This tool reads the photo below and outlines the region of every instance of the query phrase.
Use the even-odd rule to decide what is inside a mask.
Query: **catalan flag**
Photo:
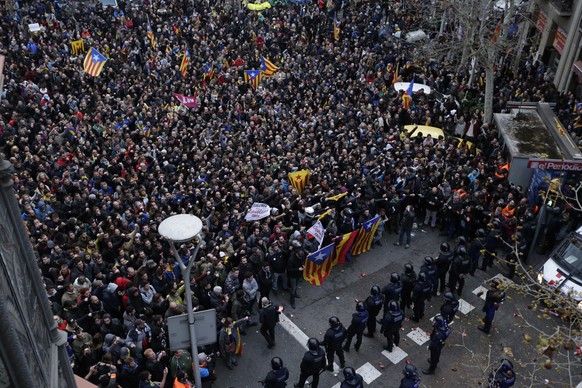
[[[341,36],[340,26],[340,22],[337,20],[337,16],[334,16],[334,29],[333,31],[334,35],[334,39],[335,41],[339,41]]]
[[[362,227],[360,229],[357,237],[353,244],[352,249],[352,255],[358,255],[366,252],[370,249],[374,235],[379,224],[380,217],[379,215],[363,223]]]
[[[399,77],[398,73],[399,69],[399,64],[398,62],[392,81],[392,87],[397,81],[398,83],[398,77]]]
[[[412,101],[413,88],[414,82],[414,78],[413,78],[409,85],[408,89],[407,89],[402,97],[403,103],[403,108],[407,110],[409,109]]]
[[[107,58],[100,53],[94,48],[91,48],[88,52],[84,60],[84,69],[85,73],[95,77],[99,76],[107,60]]]
[[[147,21],[147,35],[150,41],[151,47],[154,48],[156,47],[156,42],[154,34],[148,16]]]
[[[183,77],[185,77],[187,72],[188,65],[190,61],[190,54],[187,46],[186,46],[184,55],[179,69]]]
[[[245,82],[251,82],[253,89],[256,90],[259,85],[262,78],[261,71],[259,70],[245,70],[244,72],[244,76]]]
[[[207,78],[211,81],[214,75],[214,64],[212,63],[203,67],[204,75],[203,79],[206,80]]]
[[[294,172],[288,174],[289,179],[291,183],[298,193],[299,193],[300,196],[305,188],[305,187],[309,180],[310,175],[310,171],[308,170],[302,170]]]
[[[280,69],[270,61],[261,55],[260,58],[261,64],[261,68],[262,76],[265,77],[272,77],[276,74],[275,73]]]
[[[84,40],[82,39],[78,39],[80,40],[72,41],[71,43],[72,51],[74,55],[78,54],[79,52],[83,52],[85,51],[84,44]]]
[[[341,193],[327,198],[328,201],[339,201],[340,199],[348,194],[347,191],[342,193]]]
[[[321,285],[324,279],[328,276],[332,269],[331,258],[331,254],[333,251],[334,245],[333,243],[309,255],[308,256],[304,268],[303,276],[306,281],[313,285]]]
[[[332,266],[339,264],[344,264],[348,253],[352,247],[358,235],[359,231],[360,230],[356,230],[349,233],[344,234],[339,241],[336,241],[335,247],[332,256]]]

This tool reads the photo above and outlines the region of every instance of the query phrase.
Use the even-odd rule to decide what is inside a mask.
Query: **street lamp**
[[[189,260],[186,267],[174,244],[190,241],[199,234],[202,228],[202,221],[198,217],[188,214],[180,214],[171,216],[162,221],[158,227],[158,233],[168,241],[173,254],[181,269],[185,286],[185,292],[187,307],[187,312],[192,358],[193,362],[195,383],[196,387],[202,388],[199,364],[196,362],[198,353],[192,301],[192,292],[190,283],[191,269],[201,244],[197,244],[194,251]]]

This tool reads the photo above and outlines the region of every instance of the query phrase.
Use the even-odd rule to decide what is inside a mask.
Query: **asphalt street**
[[[287,292],[272,297],[273,303],[285,305],[284,317],[276,329],[276,347],[268,350],[266,342],[254,326],[244,338],[244,352],[234,370],[228,370],[220,359],[217,367],[218,379],[214,387],[234,388],[259,387],[257,380],[262,379],[270,369],[270,358],[280,356],[290,371],[289,387],[298,381],[300,361],[306,349],[307,337],[322,339],[330,316],[337,315],[347,328],[355,308],[355,299],[366,299],[372,285],[377,284],[382,287],[388,283],[391,272],[402,272],[404,263],[411,262],[417,273],[425,255],[436,255],[443,238],[436,231],[416,229],[411,248],[392,246],[397,236],[385,234],[382,247],[377,247],[342,266],[335,267],[322,286],[312,286],[302,281],[300,285],[296,309],[290,307]],[[452,325],[453,330],[444,349],[435,375],[421,375],[423,387],[436,387],[444,383],[470,387],[487,386],[487,375],[503,355],[515,361],[519,387],[534,386],[568,387],[580,382],[580,362],[568,373],[563,366],[545,370],[542,364],[546,358],[535,345],[524,340],[524,335],[530,332],[530,337],[537,338],[537,332],[526,323],[531,321],[539,328],[550,330],[560,323],[554,317],[542,316],[539,312],[527,310],[531,299],[508,290],[508,297],[497,313],[491,335],[486,335],[476,329],[481,323],[484,294],[479,294],[487,280],[502,273],[504,268],[495,266],[486,273],[478,270],[474,277],[468,276],[463,294],[459,298],[463,300],[461,309]],[[407,360],[418,367],[419,372],[428,366],[427,334],[431,329],[430,318],[437,314],[443,301],[441,295],[426,303],[426,317],[418,324],[408,319],[403,324],[399,349],[390,354],[382,349],[386,339],[377,333],[374,339],[365,337],[358,353],[353,348],[346,355],[346,364],[359,371],[369,387],[398,387],[402,376],[402,370]],[[336,364],[335,372],[322,372],[319,386],[323,388],[339,387],[343,375]],[[540,264],[543,258],[538,256],[529,261],[534,267]],[[406,311],[407,319],[412,311]]]

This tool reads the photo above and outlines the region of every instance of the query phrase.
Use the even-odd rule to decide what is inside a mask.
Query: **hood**
[[[109,345],[113,342],[116,336],[114,334],[108,333],[105,337],[104,342]]]
[[[113,282],[112,282],[108,284],[105,290],[107,292],[111,293],[115,293],[118,288],[118,285]]]

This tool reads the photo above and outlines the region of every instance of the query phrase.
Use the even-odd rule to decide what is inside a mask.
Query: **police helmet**
[[[391,283],[396,283],[400,281],[400,275],[398,273],[394,272],[390,274],[392,275],[391,276],[390,279]]]
[[[479,238],[485,237],[486,233],[484,229],[483,228],[479,228],[476,232],[476,236]]]
[[[429,256],[425,256],[424,261],[425,264],[430,266],[434,264],[434,260],[433,257]]]
[[[408,263],[407,262],[404,266],[405,273],[412,273],[414,270],[414,268],[412,264]]]
[[[345,381],[349,383],[354,383],[356,378],[356,374],[355,370],[351,367],[346,367],[343,369],[343,373]]]
[[[439,314],[434,317],[434,323],[437,327],[442,328],[446,328],[446,322],[442,315]]]
[[[335,328],[339,326],[340,325],[340,321],[338,317],[334,316],[333,316],[329,318],[329,323],[332,328]]]
[[[427,276],[425,272],[420,272],[418,276],[418,280],[419,282],[423,282],[427,281]]]
[[[466,245],[467,243],[466,238],[463,236],[459,236],[458,239],[458,244],[462,245]]]
[[[309,338],[308,343],[307,342],[309,351],[314,351],[318,350],[320,345],[318,339],[314,338]]]
[[[370,293],[372,296],[376,296],[380,294],[381,291],[379,286],[377,285],[373,285],[371,288]]]
[[[462,246],[458,247],[456,254],[461,257],[465,257],[467,255],[467,251],[465,246]]]
[[[406,364],[403,370],[404,377],[405,376],[411,378],[417,378],[418,376],[418,371],[416,367],[414,365],[410,364]]]
[[[440,250],[445,253],[450,251],[450,244],[447,242],[442,242],[440,246]]]
[[[273,357],[271,360],[271,366],[273,370],[280,370],[282,367],[283,369],[283,362],[281,358],[279,357]]]
[[[454,294],[451,292],[449,291],[444,294],[444,298],[446,302],[453,302],[455,299]]]
[[[348,217],[348,218],[352,216],[352,210],[349,208],[344,208],[341,213],[344,217]]]
[[[393,312],[395,312],[399,310],[399,307],[397,302],[393,300],[392,299],[389,303],[389,310]]]
[[[356,305],[356,311],[358,312],[362,312],[366,311],[366,307],[363,301],[358,301]]]
[[[313,217],[315,212],[314,208],[312,207],[307,207],[306,209],[305,207],[305,212],[306,216],[311,217]]]

